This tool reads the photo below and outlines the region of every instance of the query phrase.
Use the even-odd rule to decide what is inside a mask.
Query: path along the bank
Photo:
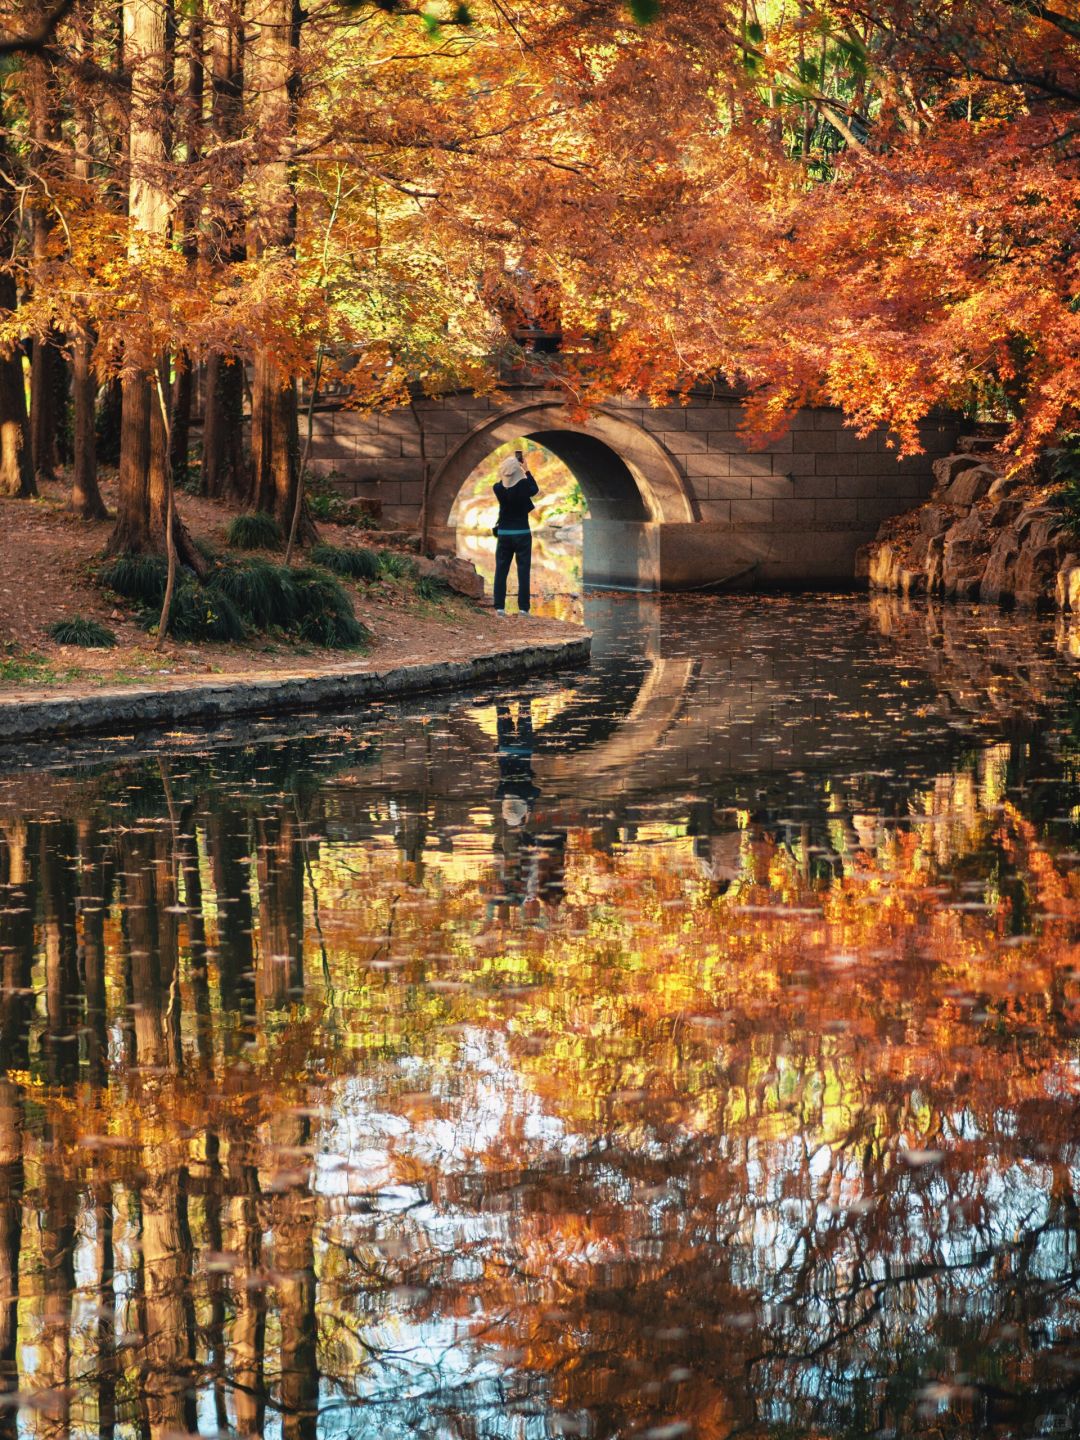
[[[106,730],[137,728],[172,723],[213,722],[239,715],[350,704],[468,687],[588,662],[591,639],[586,632],[569,633],[572,627],[552,624],[552,630],[564,632],[554,638],[527,642],[510,638],[501,647],[479,647],[472,655],[391,666],[344,660],[336,668],[289,668],[273,674],[221,674],[202,679],[188,675],[148,686],[107,688],[66,693],[54,690],[0,692],[0,742]]]

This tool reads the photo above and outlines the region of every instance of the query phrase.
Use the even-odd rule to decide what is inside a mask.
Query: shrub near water
[[[80,646],[86,648],[110,648],[116,645],[116,636],[112,631],[95,620],[78,615],[53,622],[48,628],[49,636],[59,644]]]
[[[243,618],[231,600],[221,592],[200,584],[188,574],[178,577],[172,600],[168,625],[168,634],[176,640],[190,641],[209,640],[235,642],[245,638],[247,631]],[[143,611],[142,620],[148,630],[159,623],[160,611],[154,608]]]
[[[339,581],[324,569],[309,567],[294,569],[255,558],[220,565],[203,585],[190,571],[178,569],[169,620],[169,635],[180,641],[240,641],[250,631],[280,630],[324,647],[354,649],[368,645],[371,632],[356,619],[350,597]],[[100,567],[98,582],[139,606],[141,622],[149,629],[159,622],[167,575],[166,562],[160,557],[122,555]]]
[[[377,552],[363,547],[347,548],[321,544],[311,550],[310,558],[313,563],[346,578],[368,582],[378,579],[381,572],[380,557]]]
[[[269,514],[262,511],[237,516],[230,522],[226,534],[226,543],[230,548],[242,550],[281,549],[284,542],[283,532],[277,520]]]
[[[355,618],[349,594],[332,575],[311,566],[292,571],[300,606],[297,628],[301,636],[312,643],[333,648],[361,648],[370,642],[371,632]]]
[[[267,561],[256,559],[221,567],[210,579],[209,588],[229,599],[250,625],[259,630],[277,629],[288,630],[296,624],[301,611],[293,571],[282,565],[275,565]]]

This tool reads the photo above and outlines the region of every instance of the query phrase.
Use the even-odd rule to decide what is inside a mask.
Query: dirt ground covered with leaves
[[[35,691],[87,692],[119,685],[180,686],[196,677],[254,677],[295,673],[320,673],[469,658],[499,648],[561,638],[580,632],[573,626],[537,617],[496,617],[490,607],[453,594],[434,600],[422,598],[408,579],[381,578],[371,583],[343,581],[359,620],[372,632],[372,642],[366,650],[330,650],[274,634],[254,634],[240,643],[168,640],[159,651],[134,607],[100,587],[93,574],[111,534],[111,521],[87,522],[75,518],[67,508],[68,486],[47,484],[36,500],[0,499],[0,696],[16,693],[27,698]],[[226,556],[225,531],[236,512],[202,498],[180,495],[177,506],[193,537]],[[115,634],[116,646],[104,650],[59,644],[48,635],[51,623],[78,615],[99,622]],[[319,522],[320,539],[335,546],[380,546],[379,533]],[[112,502],[111,484],[102,485],[107,502]],[[280,553],[266,557],[280,563]]]

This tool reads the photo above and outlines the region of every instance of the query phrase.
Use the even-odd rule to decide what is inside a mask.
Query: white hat
[[[499,478],[505,487],[510,488],[525,478],[525,471],[522,465],[515,457],[511,456],[503,460],[499,465],[498,470]]]
[[[520,827],[528,817],[529,807],[526,801],[520,797],[514,796],[507,796],[503,798],[501,807],[503,820],[509,827],[514,828]]]

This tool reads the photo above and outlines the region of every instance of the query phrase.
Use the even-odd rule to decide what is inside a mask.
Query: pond
[[[1075,636],[1060,622],[833,597],[661,601],[591,597],[585,605],[597,638],[594,666],[522,686],[345,714],[269,719],[227,729],[69,741],[0,754],[0,1435],[353,1437],[357,1440],[942,1436],[1072,1436],[1080,1432],[1080,705]]]

